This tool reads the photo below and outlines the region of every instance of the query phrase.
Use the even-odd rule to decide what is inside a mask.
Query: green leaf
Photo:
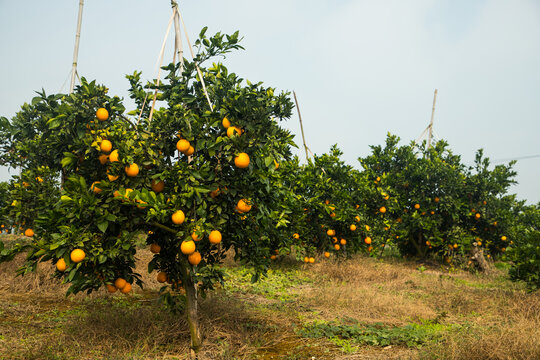
[[[109,223],[107,220],[105,220],[103,221],[98,223],[97,226],[101,232],[105,233],[108,227]]]

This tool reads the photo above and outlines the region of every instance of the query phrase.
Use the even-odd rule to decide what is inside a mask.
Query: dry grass
[[[242,268],[228,260],[227,265],[231,273],[230,286],[217,290],[201,301],[200,314],[205,341],[201,359],[223,360],[232,359],[341,359],[540,359],[540,294],[526,294],[522,288],[501,278],[502,272],[486,277],[461,272],[449,273],[434,267],[423,272],[418,271],[416,263],[396,261],[381,262],[361,256],[341,263],[322,260],[312,265],[302,265],[286,260],[276,266],[267,279],[253,285],[242,277]],[[152,256],[146,249],[138,252],[138,269],[146,284],[145,291],[137,289],[132,296],[108,295],[104,290],[90,295],[64,296],[67,287],[51,277],[53,269],[51,264],[41,264],[36,274],[14,278],[13,273],[24,259],[20,257],[10,264],[0,264],[0,359],[186,359],[189,342],[187,327],[182,315],[172,315],[157,302],[159,286],[153,274],[146,274],[146,265]],[[450,326],[441,341],[428,344],[420,349],[403,346],[382,347],[362,346],[349,350],[328,339],[303,339],[296,330],[311,321],[340,321],[351,319],[366,323],[383,323],[389,326],[401,326],[412,323],[439,323]]]

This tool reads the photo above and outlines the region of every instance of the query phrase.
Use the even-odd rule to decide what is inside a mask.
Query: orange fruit
[[[112,149],[112,143],[108,140],[104,139],[106,140],[102,140],[100,147],[101,151],[105,153],[109,153]]]
[[[272,260],[276,260],[277,258],[277,256],[273,254],[273,255],[270,256],[271,261]]]
[[[151,183],[151,187],[154,192],[158,193],[164,190],[165,185],[164,181],[160,180],[155,180],[154,178]]]
[[[119,157],[118,150],[114,150],[110,153],[109,157],[109,161],[112,162],[117,162],[119,161]]]
[[[117,289],[114,285],[110,284],[107,284],[106,287],[107,287],[107,291],[110,293],[114,293],[118,290]]]
[[[328,230],[327,231],[327,235],[330,236],[335,236],[335,230],[330,229]]]
[[[333,242],[334,244],[338,242],[338,238],[336,237],[331,238],[333,239]]]
[[[403,222],[402,221],[402,218],[400,217],[398,217],[396,221],[399,223]]]
[[[346,245],[346,243],[347,243],[345,239],[341,239],[340,242],[341,245]]]
[[[198,241],[202,240],[203,236],[204,235],[200,235],[200,237],[195,230],[191,235],[191,237],[194,241]]]
[[[105,154],[101,154],[98,158],[100,163],[103,165],[105,165],[107,162],[109,158],[109,156]]]
[[[98,120],[103,121],[107,120],[109,118],[109,114],[107,110],[108,109],[103,108],[99,108],[96,112],[96,116]]]
[[[372,245],[371,247],[370,245],[367,250],[369,251],[367,252],[371,252],[373,249]]]
[[[324,255],[327,259],[328,258],[330,257],[330,253],[329,252],[325,252]]]
[[[160,245],[159,245],[155,243],[152,243],[150,247],[150,251],[155,254],[159,253],[161,249]]]
[[[34,232],[33,230],[29,228],[30,229],[26,229],[24,233],[24,235],[28,237],[32,237],[34,236]]]
[[[189,149],[190,145],[189,141],[185,139],[181,139],[177,142],[176,147],[178,151],[183,153],[187,151]]]
[[[159,283],[165,283],[167,281],[168,277],[166,273],[164,272],[159,272],[157,276],[157,278],[156,278]]]
[[[185,216],[182,210],[178,210],[173,213],[172,218],[173,223],[179,225],[183,223],[185,219]]]
[[[376,180],[378,182],[382,179],[379,177],[377,177]]]
[[[357,228],[356,225],[352,224],[350,226],[350,230],[352,231],[356,231]]]
[[[476,213],[475,216],[476,219],[480,219],[481,215],[480,213]]]
[[[139,168],[136,162],[125,167],[125,171],[128,177],[134,177],[138,175],[139,173]]]
[[[459,248],[458,247],[458,244],[454,244],[453,247],[455,249]]]
[[[379,211],[384,214],[386,212],[386,208],[384,206],[380,208]]]
[[[355,220],[356,222],[360,222],[360,220],[361,220],[359,216],[357,216],[359,215],[355,216]]]
[[[251,210],[252,206],[248,204],[248,200],[246,199],[242,199],[238,201],[237,206],[238,210],[242,213],[243,213],[247,212]]]
[[[502,241],[506,241],[507,239],[507,237],[506,236],[502,236],[501,239]]]
[[[99,193],[103,190],[96,186],[101,182],[97,181],[95,182],[93,182],[91,186],[92,191],[97,194],[98,193]]]
[[[365,227],[366,231],[370,231],[370,226],[369,225],[365,225]]]
[[[434,200],[437,204],[440,200],[438,197],[435,197]]]
[[[222,126],[226,129],[228,129],[231,125],[231,124],[227,117],[225,116],[222,121]]]
[[[126,294],[130,292],[131,292],[132,288],[132,285],[130,283],[126,283],[124,287],[120,290],[121,293]]]
[[[331,218],[332,216],[332,218],[336,216],[336,214],[335,213],[331,213],[330,216]]]
[[[314,257],[310,257],[309,259],[309,263],[314,263],[315,261]]]
[[[71,261],[75,262],[73,263],[78,263],[84,260],[85,256],[86,256],[84,251],[81,249],[74,249],[70,254]]]
[[[240,136],[242,132],[243,131],[239,128],[235,126],[229,126],[231,127],[227,128],[227,136],[230,138],[234,136]]]
[[[294,239],[299,239],[299,237],[300,237],[298,233],[294,233],[293,236]]]
[[[305,263],[309,263],[309,257],[304,257],[304,261]]]
[[[209,235],[209,239],[210,243],[214,244],[218,244],[221,242],[222,238],[222,237],[221,233],[217,230],[213,230]]]
[[[426,245],[429,246],[431,245],[430,241],[426,241]]]
[[[118,175],[114,176],[116,175],[107,174],[107,176],[110,182],[116,181],[119,177]]]
[[[414,208],[418,210],[420,207],[420,205],[419,204],[415,204],[414,207]]]
[[[122,289],[126,286],[127,282],[125,279],[121,278],[117,278],[114,283],[114,286],[118,289]]]
[[[196,266],[197,265],[201,262],[201,255],[199,252],[195,251],[195,252],[188,256],[188,262],[192,265]]]
[[[241,153],[236,156],[234,160],[236,167],[241,168],[246,168],[248,167],[250,163],[250,159],[247,153]]]
[[[189,241],[183,241],[180,248],[182,253],[186,255],[190,255],[194,253],[196,248],[196,247],[195,243],[191,240],[187,240]]]
[[[336,251],[339,251],[340,249],[340,245],[339,244],[335,244],[334,247]]]
[[[366,237],[364,241],[365,241],[366,244],[370,245],[372,243],[372,239],[370,237]]]
[[[185,155],[189,156],[193,155],[195,151],[193,146],[190,145],[187,151],[184,152]]]
[[[57,270],[61,272],[64,272],[66,270],[67,266],[64,259],[62,258],[61,258],[57,261],[56,266]]]

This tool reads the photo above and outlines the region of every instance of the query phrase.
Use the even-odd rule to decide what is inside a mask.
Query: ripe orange
[[[352,224],[350,226],[350,230],[352,231],[356,231],[357,228],[356,225]]]
[[[103,165],[105,165],[107,162],[109,158],[109,156],[105,154],[101,154],[98,158],[100,163]]]
[[[99,193],[103,190],[96,186],[101,182],[99,181],[95,181],[97,182],[93,182],[91,186],[92,191],[97,194],[98,193]]]
[[[331,218],[332,216],[332,218],[336,216],[336,214],[335,213],[331,213],[330,216]]]
[[[316,260],[312,257],[309,258],[309,263],[314,263],[315,261]]]
[[[273,253],[270,257],[271,260],[276,260],[277,258],[278,257],[274,254]]]
[[[61,258],[57,261],[56,266],[57,270],[61,272],[64,272],[66,270],[67,266],[64,259],[62,258]]]
[[[430,241],[426,241],[426,245],[429,246],[431,245]]]
[[[119,157],[118,150],[114,150],[110,153],[109,157],[109,161],[112,162],[117,162],[119,161]]]
[[[187,151],[189,149],[190,145],[189,141],[185,139],[182,139],[177,142],[176,147],[178,151],[183,153]]]
[[[459,248],[458,247],[458,244],[454,244],[453,247],[455,249]]]
[[[330,229],[328,230],[327,231],[327,235],[330,236],[335,236],[335,230]]]
[[[222,238],[222,237],[221,233],[217,230],[213,230],[209,235],[209,240],[211,244],[218,244],[221,242]]]
[[[329,252],[325,252],[324,255],[327,259],[328,258],[330,257],[330,253]]]
[[[384,214],[385,212],[386,214],[386,209],[384,206],[380,208],[379,211]]]
[[[476,213],[475,216],[476,219],[480,219],[481,215],[480,213]]]
[[[187,240],[189,241],[183,241],[180,248],[182,253],[186,255],[190,255],[195,252],[196,248],[196,247],[195,243],[191,240]]]
[[[195,231],[191,234],[191,238],[195,241],[199,241],[203,239],[202,238],[205,236],[201,234],[197,234],[197,230],[193,230]]]
[[[150,247],[150,251],[155,254],[159,253],[161,249],[160,245],[159,245],[155,243],[152,243]]]
[[[414,207],[414,208],[418,210],[420,207],[420,205],[419,204],[415,204]]]
[[[335,244],[334,247],[336,251],[339,251],[340,249],[340,245],[339,244]]]
[[[365,225],[366,231],[370,231],[370,226],[369,225]]]
[[[197,265],[201,262],[201,255],[199,252],[195,251],[194,253],[188,256],[188,262],[192,265],[196,266]]]
[[[242,199],[238,201],[237,206],[238,210],[242,213],[248,212],[251,210],[252,206],[253,205],[248,204],[248,200],[246,199]]]
[[[73,263],[78,263],[84,260],[85,256],[86,256],[84,251],[81,249],[74,249],[70,254],[71,261],[75,262]]]
[[[358,215],[356,216],[355,217],[356,222],[360,222],[360,220],[361,220],[359,216]]]
[[[96,112],[96,116],[98,120],[103,121],[107,120],[109,118],[109,114],[107,110],[108,109],[103,108],[99,108]]]
[[[371,252],[373,249],[372,245],[371,247],[370,245],[367,250],[369,251],[367,252]]]
[[[33,230],[29,228],[30,229],[26,229],[24,233],[24,235],[28,237],[32,237],[34,236],[34,232]]]
[[[506,241],[507,239],[507,237],[506,236],[502,236],[501,239],[502,241]]]
[[[121,278],[117,278],[114,283],[114,286],[118,289],[122,289],[126,286],[127,282],[125,279]]]
[[[114,176],[116,175],[107,174],[107,176],[110,182],[116,181],[119,177],[118,175]]]
[[[346,243],[347,243],[345,239],[341,239],[340,242],[341,245],[346,245]]]
[[[190,145],[187,151],[184,152],[185,155],[189,156],[193,155],[195,151],[193,146]]]
[[[151,183],[151,187],[154,192],[158,193],[164,190],[165,185],[164,181],[160,180],[155,180],[154,178]]]
[[[437,204],[440,200],[438,197],[435,197],[434,200]]]
[[[121,293],[126,294],[130,292],[131,292],[132,288],[132,285],[130,283],[126,283],[124,287],[120,290]]]
[[[139,168],[136,162],[125,167],[125,171],[128,177],[134,177],[138,175],[139,173]]]
[[[108,140],[104,139],[106,140],[102,140],[100,147],[101,151],[105,153],[109,153],[112,149],[112,143]]]
[[[159,272],[157,276],[157,281],[160,283],[165,283],[167,281],[168,277],[166,273],[164,272]]]
[[[377,177],[376,180],[378,182],[380,182],[381,178],[379,177]]]
[[[372,239],[370,237],[366,237],[364,241],[365,241],[366,244],[370,245],[372,243]]]
[[[247,153],[241,153],[236,156],[234,160],[236,167],[241,168],[246,168],[248,167],[250,163],[250,159]]]
[[[231,125],[231,124],[227,117],[225,116],[222,121],[222,126],[226,129],[228,129]]]
[[[227,136],[230,138],[234,136],[240,136],[242,132],[243,131],[239,128],[235,126],[229,126],[231,127],[227,128]]]
[[[298,233],[294,233],[293,236],[294,239],[299,239],[299,237],[300,237]]]
[[[110,284],[107,284],[106,287],[107,287],[107,291],[110,293],[114,293],[118,290],[117,289],[114,285]]]
[[[305,263],[309,263],[309,257],[304,257],[304,261]]]
[[[185,219],[185,216],[182,210],[178,210],[174,212],[172,216],[172,222],[175,224],[179,225],[183,223]]]

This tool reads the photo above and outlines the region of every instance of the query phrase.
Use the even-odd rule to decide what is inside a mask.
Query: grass
[[[250,270],[228,261],[225,267],[228,276],[224,287],[213,292],[199,304],[204,344],[201,359],[231,360],[236,359],[469,359],[540,359],[540,293],[528,294],[522,286],[506,280],[504,267],[488,277],[458,271],[446,272],[440,267],[389,258],[384,261],[359,256],[341,263],[323,259],[309,265],[300,264],[286,258],[276,262],[266,277],[252,285]],[[187,359],[189,337],[184,317],[171,314],[158,303],[159,284],[155,279],[155,274],[144,275],[145,290],[138,289],[130,296],[107,294],[105,290],[91,294],[64,297],[66,286],[51,278],[53,271],[51,264],[40,264],[37,273],[17,278],[12,275],[24,259],[21,255],[12,263],[0,265],[0,359]],[[142,249],[137,255],[139,272],[143,274],[152,254]]]

